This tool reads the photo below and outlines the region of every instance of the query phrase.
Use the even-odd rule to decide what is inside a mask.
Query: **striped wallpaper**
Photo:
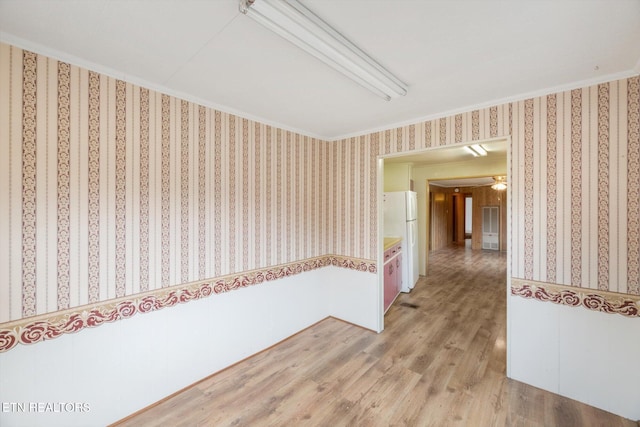
[[[640,293],[640,78],[636,77],[468,112],[336,142],[337,152],[343,152],[362,140],[370,147],[372,155],[398,153],[471,141],[511,135],[511,171],[512,223],[511,252],[512,274],[515,278],[636,295]],[[357,200],[362,186],[352,175],[345,174],[344,194],[340,194],[341,200]],[[375,163],[369,159],[353,166],[364,176],[375,174]],[[356,250],[359,243],[340,233],[333,234],[342,238],[338,249]],[[375,230],[372,226],[366,244],[370,245],[369,254],[375,254]],[[375,185],[367,188],[371,195],[370,214],[375,214]]]
[[[640,93],[638,77],[482,109],[333,142],[322,141],[187,102],[4,44],[0,44],[0,228],[6,242],[0,249],[0,323],[221,276],[330,255],[375,261],[377,254],[377,156],[511,135],[512,273],[514,278],[638,295],[640,289]]]
[[[0,235],[5,236],[0,262],[0,323],[209,278],[294,262],[332,253],[333,239],[329,232],[335,220],[331,206],[342,208],[345,204],[330,204],[330,195],[339,180],[332,178],[337,167],[332,158],[337,154],[330,143],[275,128],[165,95],[4,44],[0,44],[0,186]],[[369,154],[363,145],[359,152],[348,151],[347,161],[357,162]]]

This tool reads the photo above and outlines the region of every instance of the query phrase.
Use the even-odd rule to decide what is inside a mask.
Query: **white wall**
[[[379,293],[375,274],[335,267],[326,267],[320,269],[146,314],[138,314],[131,318],[29,346],[20,345],[0,356],[0,402],[74,402],[89,403],[89,413],[22,413],[0,412],[0,426],[101,426],[116,421],[240,360],[258,352],[331,315],[374,330],[377,321],[376,302]]]
[[[412,163],[393,163],[385,162],[384,171],[384,192],[411,191],[411,182]]]
[[[377,275],[370,273],[364,273],[356,270],[334,267],[327,267],[323,273],[325,290],[328,294],[328,300],[329,315],[374,331],[377,331],[378,317],[382,312],[382,289],[378,286]]]
[[[640,420],[640,390],[637,386],[640,381],[640,323],[637,318],[628,318],[620,315],[606,314],[579,307],[572,307],[509,296],[508,337],[508,375],[514,379],[591,405],[633,420]]]

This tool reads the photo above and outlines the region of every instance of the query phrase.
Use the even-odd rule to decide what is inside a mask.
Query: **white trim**
[[[506,294],[506,305],[505,309],[506,325],[505,337],[506,367],[506,377],[512,378],[511,360],[512,362],[511,349],[511,336],[510,334],[512,329],[510,320],[511,318],[511,301],[510,297],[512,270],[512,258],[513,254],[512,241],[513,226],[512,221],[513,211],[512,188],[507,188],[506,194],[507,198],[507,209],[506,216],[507,226],[506,247],[507,252],[506,263],[507,261]],[[507,138],[507,182],[513,183],[512,164],[512,135],[508,135]]]
[[[377,183],[376,195],[377,199],[376,207],[377,211],[377,272],[378,298],[377,307],[378,309],[377,332],[382,332],[384,329],[384,316],[385,312],[384,307],[384,241],[383,237],[384,233],[383,227],[384,221],[383,222],[384,207],[383,203],[384,185],[384,155],[378,155],[376,159],[376,165],[377,171],[376,175]]]
[[[397,128],[437,119],[444,118],[472,111],[524,100],[591,86],[603,83],[634,77],[640,73],[640,60],[634,68],[629,70],[565,84],[497,99],[442,112],[381,126],[338,136],[327,139],[330,142],[346,139]]]
[[[29,41],[4,32],[0,31],[0,41],[24,49],[81,67],[146,88],[223,112],[231,114],[254,121],[328,142],[332,142],[410,125],[504,104],[590,86],[627,78],[634,77],[640,73],[640,59],[632,69],[616,73],[605,75],[590,79],[582,80],[552,87],[488,101],[455,109],[388,124],[378,127],[336,136],[324,136],[289,126],[241,111],[224,105],[218,104],[178,91],[172,90],[160,84],[156,84],[139,77],[120,72],[114,69]]]

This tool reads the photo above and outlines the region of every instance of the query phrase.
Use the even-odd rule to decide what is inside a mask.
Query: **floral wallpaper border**
[[[279,279],[328,266],[336,266],[375,274],[377,270],[376,261],[333,255],[326,255],[262,269],[238,273],[207,280],[178,285],[96,304],[87,305],[66,310],[5,323],[0,326],[0,353],[10,350],[18,344],[33,344],[85,329],[131,317],[138,313],[146,313],[219,294]]]
[[[640,296],[624,294],[592,289],[579,288],[547,283],[542,282],[528,281],[512,278],[511,289],[511,295],[546,302],[552,302],[557,304],[575,307],[581,306],[590,310],[612,314],[619,314],[628,317],[640,318]]]

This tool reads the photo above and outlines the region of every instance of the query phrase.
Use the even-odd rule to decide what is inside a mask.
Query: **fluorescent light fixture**
[[[475,145],[468,146],[464,146],[464,149],[475,157],[482,156],[487,156],[487,152],[482,146],[478,144],[473,144]]]
[[[297,0],[240,0],[240,11],[281,36],[374,93],[387,100],[397,97],[406,95],[408,86],[396,77],[305,6]]]
[[[473,155],[474,157],[478,157],[480,155],[470,147],[468,146],[464,146],[463,148],[469,153]]]
[[[473,145],[470,147],[475,151],[481,156],[487,156],[487,152],[481,145],[477,144]]]

